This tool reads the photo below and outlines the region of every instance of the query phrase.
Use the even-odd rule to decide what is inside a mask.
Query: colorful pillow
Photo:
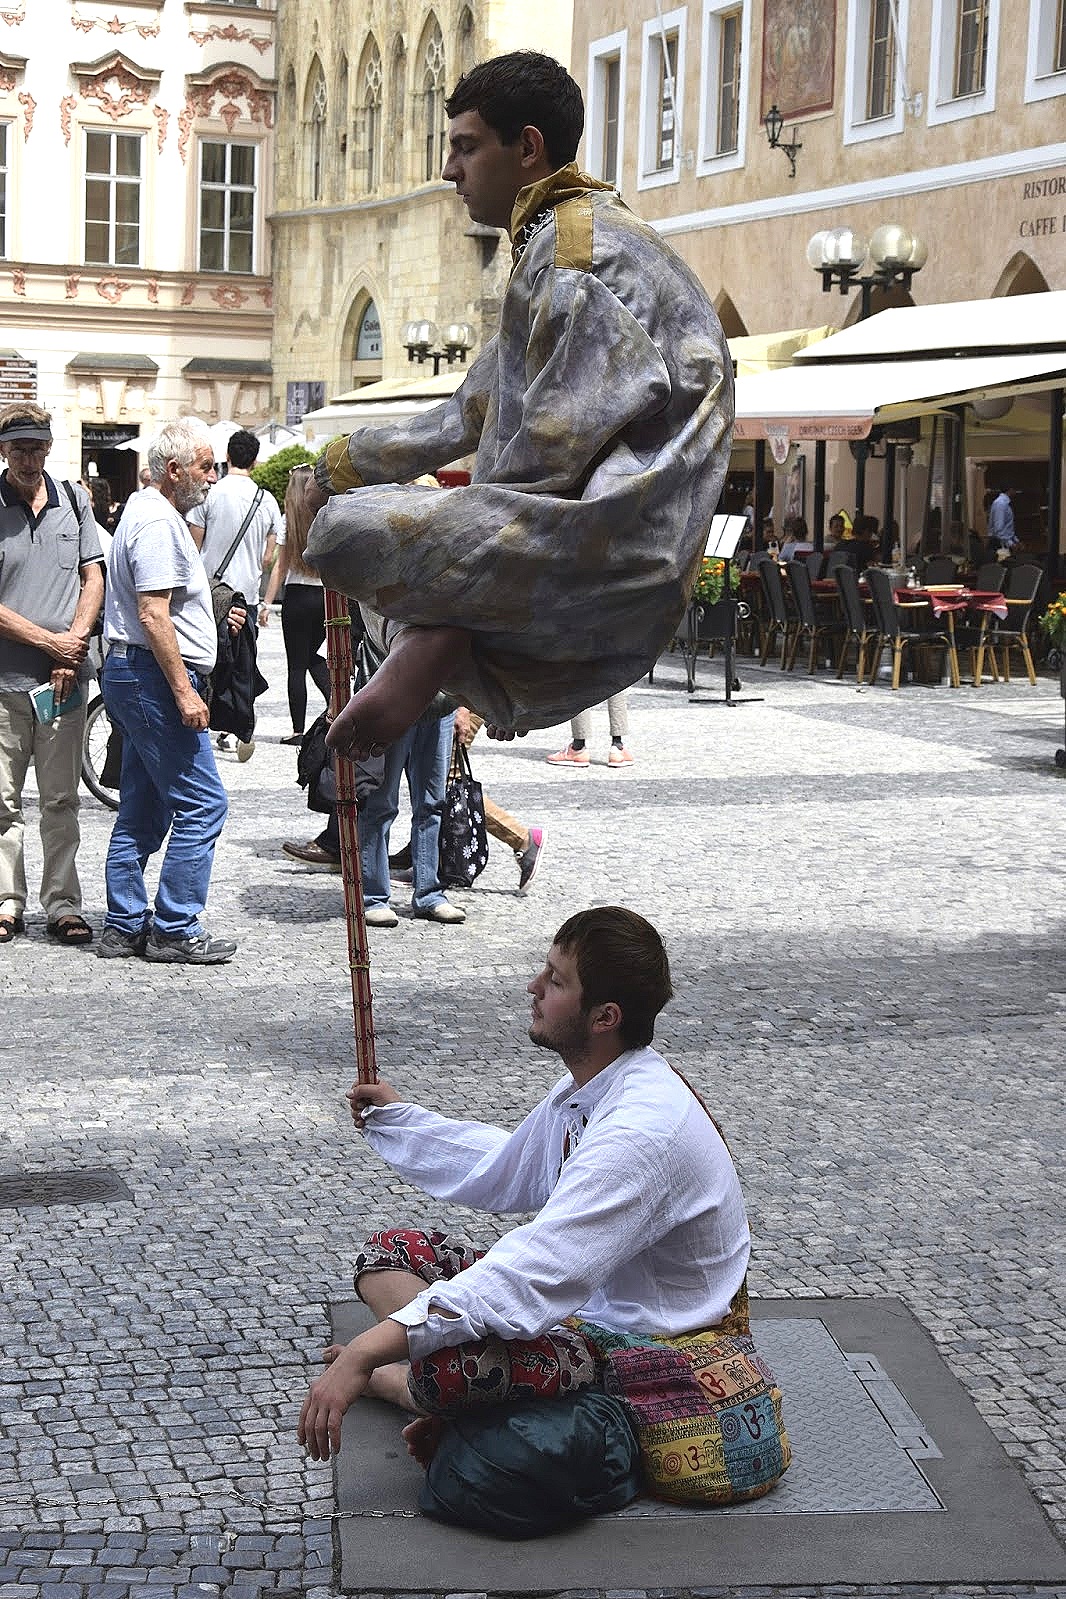
[[[638,1436],[645,1485],[652,1495],[676,1502],[733,1503],[760,1497],[771,1489],[791,1462],[791,1448],[782,1420],[781,1392],[767,1363],[758,1355],[751,1335],[723,1335],[717,1330],[657,1341],[633,1348],[612,1350],[606,1357],[605,1389],[625,1402]]]

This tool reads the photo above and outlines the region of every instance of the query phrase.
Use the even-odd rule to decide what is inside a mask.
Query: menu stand
[[[718,514],[712,517],[704,558],[719,559],[724,563],[722,593],[727,616],[724,659],[725,692],[724,699],[694,699],[697,692],[695,670],[698,641],[695,637],[695,623],[691,621],[686,666],[689,678],[690,703],[735,705],[762,702],[762,696],[749,696],[742,699],[734,698],[734,687],[740,689],[740,682],[735,677],[735,644],[737,619],[741,602],[733,598],[731,583],[731,563],[746,527],[746,518],[741,515]]]

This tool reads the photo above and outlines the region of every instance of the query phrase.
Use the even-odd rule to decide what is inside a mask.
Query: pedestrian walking
[[[628,732],[628,694],[624,691],[611,697],[606,701],[611,742],[607,761],[608,769],[616,770],[633,764],[634,758],[625,745],[625,739]],[[567,747],[546,757],[548,764],[584,770],[590,767],[590,760],[587,745],[592,729],[592,710],[587,708],[571,720],[571,738]]]
[[[208,575],[184,518],[202,502],[215,476],[211,439],[203,425],[180,419],[167,425],[148,451],[151,487],[131,497],[117,529],[109,560],[104,633],[108,649],[103,672],[103,692],[108,714],[123,736],[120,803],[106,859],[107,917],[97,955],[110,958],[142,955],[154,962],[216,964],[230,960],[238,947],[232,939],[208,936],[200,921],[207,899],[215,847],[229,810],[209,737],[205,684],[216,662],[217,636]],[[166,842],[152,914],[144,878],[145,865]],[[229,615],[234,632],[244,625],[245,612],[237,607]]]
[[[305,503],[306,486],[311,474],[310,465],[299,465],[291,471],[285,497],[284,525],[277,537],[277,558],[271,571],[260,614],[261,626],[269,625],[269,609],[281,590],[281,623],[287,663],[287,696],[293,733],[280,741],[286,745],[298,745],[304,735],[307,709],[307,675],[328,703],[329,695],[329,674],[327,662],[320,652],[325,636],[324,589],[320,578],[304,559],[311,518]]]

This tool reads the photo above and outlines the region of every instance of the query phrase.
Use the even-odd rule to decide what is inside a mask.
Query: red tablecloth
[[[895,591],[896,602],[915,601],[924,601],[930,604],[933,614],[938,617],[948,612],[970,611],[993,614],[1003,621],[1010,614],[1004,596],[998,591],[981,591],[964,588],[942,589],[934,585],[932,589],[904,587]]]

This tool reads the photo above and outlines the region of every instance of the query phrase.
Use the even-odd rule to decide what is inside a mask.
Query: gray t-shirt
[[[79,510],[76,516],[64,487],[45,473],[48,503],[36,519],[9,483],[6,470],[0,476],[0,603],[20,616],[52,632],[66,632],[73,621],[81,590],[81,567],[103,559],[88,495],[78,484],[72,488]],[[58,663],[43,650],[0,636],[0,692],[25,692],[46,683]],[[92,669],[86,664],[79,673],[79,679],[86,682]]]
[[[109,556],[104,628],[105,642],[134,644],[150,650],[150,643],[138,619],[137,598],[140,594],[171,590],[169,610],[183,662],[192,669],[205,674],[214,670],[217,653],[217,636],[208,575],[183,518],[154,486],[130,497],[117,528]]]
[[[258,487],[250,477],[231,472],[211,488],[204,503],[189,512],[189,525],[206,528],[201,553],[209,577],[213,578],[224,560],[258,491]],[[264,555],[269,534],[282,534],[281,514],[274,496],[266,490],[237,548],[222,575],[223,581],[244,595],[253,611],[259,602]]]

